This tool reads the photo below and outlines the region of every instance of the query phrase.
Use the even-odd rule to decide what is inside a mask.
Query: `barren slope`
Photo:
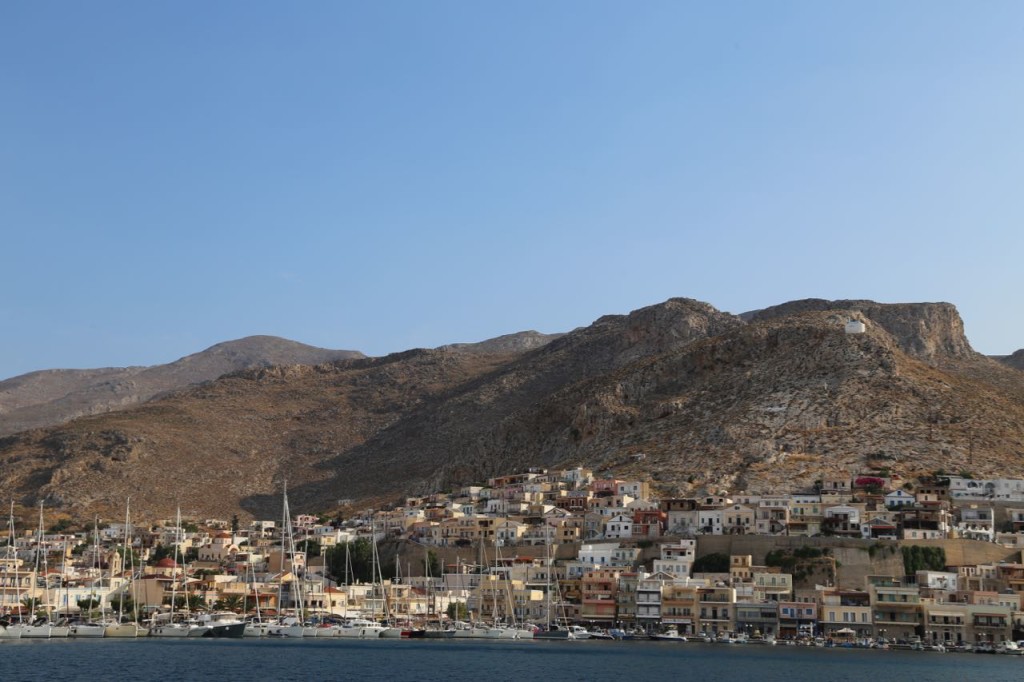
[[[219,344],[171,363],[155,366],[75,370],[63,369],[34,372],[0,382],[0,437],[28,429],[57,425],[75,417],[102,413],[142,403],[164,392],[211,380],[227,373],[247,368],[278,365],[315,364],[364,356],[360,352],[322,349],[272,336],[252,336]]]
[[[664,492],[683,493],[724,488],[755,491],[789,490],[830,474],[882,467],[907,475],[939,469],[1024,477],[1024,373],[973,352],[964,336],[959,316],[950,304],[881,304],[856,302],[847,310],[834,303],[800,302],[741,320],[697,301],[675,299],[622,316],[610,316],[526,352],[488,353],[486,347],[442,349],[321,365],[242,371],[123,412],[76,420],[62,427],[19,434],[0,442],[1,483],[29,505],[41,494],[79,509],[117,509],[129,493],[135,506],[166,516],[180,499],[188,513],[229,514],[240,506],[258,514],[273,513],[285,478],[296,510],[324,509],[341,498],[374,501],[471,482],[528,466],[583,465],[622,476],[649,478]],[[845,335],[843,326],[852,317],[866,322],[865,335]]]

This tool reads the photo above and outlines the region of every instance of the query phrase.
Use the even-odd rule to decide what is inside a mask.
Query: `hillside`
[[[1021,349],[1008,356],[1004,356],[996,358],[1002,363],[1013,368],[1024,371],[1024,349]]]
[[[60,427],[23,432],[0,441],[3,485],[29,503],[41,494],[74,509],[117,509],[128,494],[141,511],[167,515],[179,500],[188,513],[229,514],[240,507],[254,514],[273,514],[285,478],[295,509],[322,509],[346,498],[368,503],[483,480],[486,476],[531,466],[584,465],[617,475],[651,479],[662,492],[677,494],[722,489],[758,492],[807,486],[828,473],[883,468],[909,475],[942,469],[1024,477],[1024,374],[971,350],[955,307],[949,304],[879,304],[867,301],[804,301],[736,317],[690,299],[673,299],[626,315],[614,315],[540,344],[517,342],[411,351],[382,358],[239,371],[125,411],[77,419]],[[843,327],[851,317],[866,322],[866,334],[846,335]]]
[[[0,381],[0,437],[29,429],[58,425],[76,417],[107,412],[139,404],[168,391],[211,380],[228,373],[249,368],[279,365],[314,364],[363,356],[360,352],[322,349],[271,336],[252,336],[237,340],[221,343],[171,363],[147,367],[132,367],[77,370],[63,369],[38,371]]]

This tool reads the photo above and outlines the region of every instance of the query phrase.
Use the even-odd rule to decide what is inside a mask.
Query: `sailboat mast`
[[[12,500],[10,504],[10,512],[8,526],[8,546],[4,564],[5,582],[9,582],[5,578],[8,571],[15,567],[13,560],[15,556],[14,543],[15,528],[14,517],[14,501]],[[24,620],[21,609],[18,610],[20,623]]]
[[[100,593],[99,599],[100,603],[100,617],[101,621],[106,619],[105,603],[108,595],[103,591],[103,581],[102,583],[103,572],[102,563],[100,559],[100,547],[98,527],[99,522],[98,517],[95,517],[93,533],[94,551],[94,556],[99,583]],[[91,599],[95,598],[95,581],[93,581],[93,591],[91,595]],[[92,605],[90,600],[90,606]]]
[[[176,513],[176,522],[174,546],[174,567],[172,570],[172,591],[170,613],[170,622],[173,623],[176,604],[176,598],[177,576],[179,553],[181,539],[181,523],[180,504]],[[186,605],[187,603],[187,594],[186,596]]]
[[[138,616],[136,600],[134,568],[134,562],[131,547],[130,518],[130,496],[126,500],[126,507],[124,537],[124,559],[122,563],[122,572],[125,565],[128,564],[128,575],[130,595],[132,603],[133,622],[138,622]],[[121,611],[123,616],[123,599],[122,598]]]
[[[285,563],[286,554],[287,550],[286,545],[286,532],[288,515],[287,492],[287,481],[285,480],[283,484],[283,502],[282,521],[280,531],[280,540],[281,554],[278,587],[278,606],[279,616],[283,618],[283,590]]]
[[[46,574],[48,569],[46,556],[43,543],[43,503],[41,500],[39,508],[39,521],[37,537],[37,544],[35,558],[35,569],[36,589],[38,585],[40,565],[42,562],[44,591],[43,592],[44,602],[44,608],[47,612],[49,622],[49,613],[50,609],[49,602],[49,589],[48,591],[49,578]],[[36,611],[38,611],[38,603],[35,603]],[[40,562],[40,554],[42,554],[42,561]]]
[[[294,530],[292,526],[287,496],[287,485],[285,481],[284,490],[284,524],[288,547],[288,555],[293,576],[292,583],[295,587],[292,598],[296,606],[296,613],[300,626],[304,620],[304,599],[302,586],[302,582],[299,578],[298,572],[295,565],[296,549],[294,538]]]

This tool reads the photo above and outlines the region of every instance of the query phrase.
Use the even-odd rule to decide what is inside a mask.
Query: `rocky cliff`
[[[864,300],[841,300],[805,299],[742,314],[743,319],[753,322],[782,317],[808,311],[851,311],[851,317],[871,319],[895,338],[905,353],[923,360],[956,357],[971,357],[975,355],[965,335],[962,320],[954,305],[947,303],[882,304]]]

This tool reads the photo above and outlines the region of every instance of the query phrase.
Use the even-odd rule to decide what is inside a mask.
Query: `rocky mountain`
[[[999,361],[1008,366],[1024,371],[1024,349],[1021,349],[1008,356],[1004,356],[996,358]]]
[[[954,305],[947,303],[885,304],[862,300],[842,300],[804,299],[757,311],[748,312],[740,316],[747,321],[752,322],[791,316],[798,313],[816,311],[852,311],[861,314],[880,326],[897,340],[905,354],[924,360],[976,356],[964,333],[963,323]]]
[[[450,344],[439,347],[438,350],[443,350],[485,354],[491,353],[520,352],[534,349],[542,346],[562,336],[562,334],[542,334],[533,330],[500,336],[478,343],[462,343]]]
[[[130,494],[139,513],[168,514],[179,501],[185,513],[229,514],[240,507],[258,516],[277,513],[281,486],[286,479],[294,509],[325,509],[346,498],[367,504],[470,482],[529,466],[584,465],[615,475],[646,478],[664,493],[683,494],[722,489],[761,492],[807,486],[827,474],[885,469],[911,476],[939,470],[1024,476],[1024,373],[972,351],[955,308],[949,304],[880,304],[868,301],[800,301],[736,317],[690,299],[674,299],[627,314],[610,316],[543,343],[521,342],[455,346],[319,364],[242,370],[120,412],[77,419],[59,427],[22,432],[0,440],[0,481],[28,504],[42,496],[75,510],[116,510]],[[850,318],[865,322],[865,334],[844,333]]]
[[[37,371],[0,381],[0,437],[28,429],[57,425],[75,417],[102,413],[139,404],[168,391],[214,379],[224,374],[248,368],[278,365],[313,364],[364,356],[356,351],[322,349],[272,336],[251,336],[242,339],[221,343],[171,363],[147,367],[130,367],[77,370],[67,369]]]

